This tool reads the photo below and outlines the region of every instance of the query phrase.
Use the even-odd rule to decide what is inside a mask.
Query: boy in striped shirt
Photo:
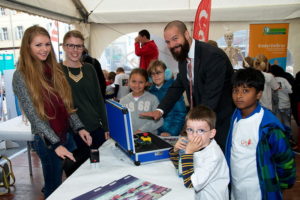
[[[216,133],[215,125],[216,121],[215,113],[209,108],[203,105],[199,105],[191,110],[186,117],[186,125],[187,141],[183,136],[178,140],[173,149],[170,150],[170,154],[171,160],[178,170],[179,159],[181,159],[183,181],[186,187],[193,187],[195,192],[195,199],[199,199],[203,200],[208,199],[222,200],[229,199],[228,187],[229,181],[229,170],[223,153],[218,144],[213,139]],[[184,150],[185,152],[183,155],[179,156],[179,150]]]

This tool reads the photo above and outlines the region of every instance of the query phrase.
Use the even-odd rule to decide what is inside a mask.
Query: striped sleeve
[[[182,166],[182,173],[185,187],[190,188],[194,187],[193,186],[191,181],[191,177],[194,172],[193,161],[193,154],[183,154],[181,158]]]
[[[173,147],[171,150],[170,148],[169,155],[170,155],[170,159],[177,170],[178,168],[179,156],[178,152],[174,152],[174,151]]]

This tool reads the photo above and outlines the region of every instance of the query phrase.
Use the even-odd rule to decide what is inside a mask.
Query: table
[[[32,167],[30,151],[31,147],[29,142],[34,140],[34,136],[31,132],[31,127],[29,121],[27,124],[22,120],[22,116],[18,116],[18,117],[13,118],[4,122],[0,123],[0,139],[3,140],[25,141],[27,141],[27,148],[29,167],[29,171],[31,177],[32,175]]]
[[[111,138],[100,147],[100,163],[92,164],[88,160],[69,177],[64,181],[62,185],[49,196],[46,200],[55,200],[60,199],[69,200],[98,187],[106,185],[127,175],[131,175],[146,181],[173,189],[164,196],[159,199],[163,200],[172,200],[174,199],[179,200],[194,199],[194,190],[185,188],[182,178],[178,177],[177,173],[171,161],[169,160],[162,161],[145,164],[139,166],[135,166],[125,153],[115,146],[115,143]]]

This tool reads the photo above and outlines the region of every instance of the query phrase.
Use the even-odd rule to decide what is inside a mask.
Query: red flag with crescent
[[[194,25],[194,29],[193,38],[196,40],[204,41],[206,42],[208,41],[209,31],[210,20],[211,10],[211,0],[202,0],[199,5],[197,11],[195,18]]]
[[[54,21],[52,24],[52,26],[50,32],[51,41],[53,42],[57,42],[59,41],[58,32],[58,21]]]

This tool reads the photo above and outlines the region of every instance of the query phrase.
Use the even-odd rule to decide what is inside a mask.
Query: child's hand
[[[186,149],[187,143],[187,138],[183,137],[182,137],[180,138],[179,138],[174,147],[174,152],[176,152],[180,150],[181,149]]]
[[[162,132],[160,135],[160,136],[165,137],[171,136],[171,134],[167,132]]]
[[[110,135],[110,133],[109,132],[105,132],[105,139],[107,140],[111,138]]]
[[[138,130],[137,130],[133,133],[135,134],[142,133],[144,131]]]
[[[186,147],[186,154],[192,154],[202,148],[203,144],[203,141],[201,136],[195,136],[191,142],[190,140]]]

